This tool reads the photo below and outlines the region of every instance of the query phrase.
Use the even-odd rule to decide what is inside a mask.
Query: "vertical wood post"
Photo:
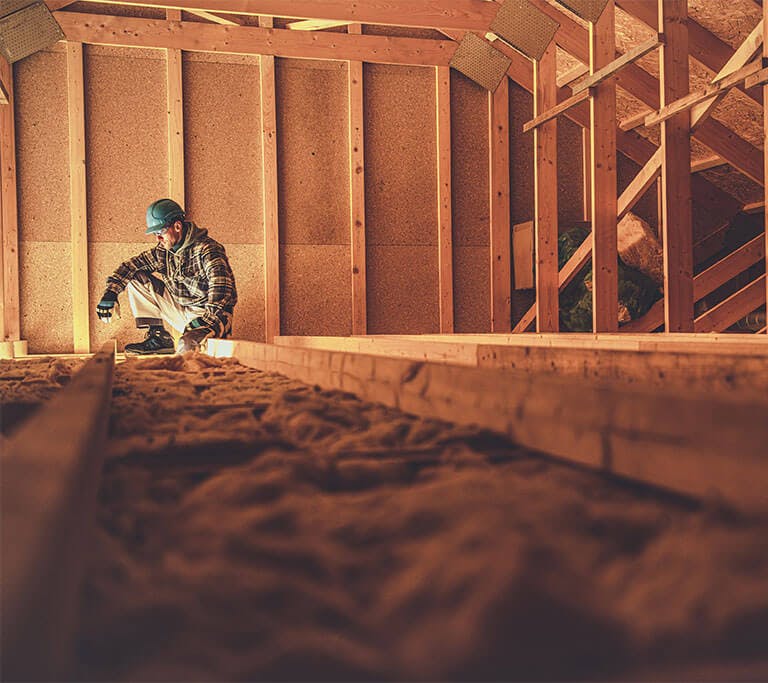
[[[2,267],[2,312],[0,325],[1,341],[14,341],[20,339],[19,276],[17,187],[15,145],[14,92],[12,65],[0,56],[0,78],[7,92],[9,102],[0,106],[0,205],[2,238],[0,260]]]
[[[264,243],[265,303],[265,335],[267,343],[272,343],[275,336],[280,335],[280,294],[277,174],[276,98],[275,93],[275,57],[260,55],[260,98],[262,125],[261,147],[262,151],[262,175]],[[259,25],[264,28],[273,28],[272,17],[259,17]]]
[[[690,168],[690,112],[686,110],[661,123],[662,171],[661,180],[662,202],[662,236],[664,260],[665,332],[694,332],[692,214]],[[662,107],[687,94],[689,86],[687,11],[687,0],[658,0],[659,31],[665,34],[665,42],[660,48],[660,106]]]
[[[452,333],[454,329],[453,262],[452,220],[451,149],[451,120],[450,67],[436,67],[436,111],[438,233],[439,313],[441,333]]]
[[[583,187],[583,221],[591,221],[591,149],[590,132],[588,128],[582,128],[582,165]]]
[[[764,121],[764,176],[768,181],[768,105],[768,83],[763,85]],[[768,3],[763,2],[763,43],[762,52],[764,60],[768,57]],[[766,271],[768,274],[768,209],[764,209],[766,241]],[[764,195],[765,207],[768,207],[768,182],[765,182]],[[768,315],[768,277],[766,277],[766,312]],[[764,327],[762,332],[768,334],[768,327]]]
[[[590,102],[591,180],[592,251],[593,269],[593,329],[594,333],[616,331],[618,327],[617,227],[616,121],[616,87],[613,79],[608,79],[595,87]],[[615,58],[615,15],[614,0],[609,0],[599,20],[589,28],[590,73],[597,71]]]
[[[66,42],[68,115],[70,180],[70,217],[71,239],[73,342],[75,353],[90,353],[89,312],[87,209],[84,101],[83,50],[81,43]]]
[[[363,64],[359,61],[348,61],[348,108],[349,152],[350,204],[350,240],[352,315],[352,334],[364,336],[367,332],[367,292],[365,194],[364,135],[363,92]],[[361,24],[349,24],[348,33],[361,34]]]
[[[181,206],[185,208],[185,182],[184,149],[182,64],[182,51],[178,49],[166,49],[167,106],[168,156],[168,196],[178,202]],[[166,10],[166,18],[171,21],[181,21],[181,10]]]
[[[490,270],[491,332],[502,332],[511,331],[511,226],[510,203],[509,136],[509,79],[505,76],[494,93],[489,94],[489,129],[490,255],[491,259]]]
[[[557,120],[553,119],[534,129],[535,183],[535,239],[536,269],[535,273],[536,289],[536,332],[557,332],[559,328],[558,245]],[[534,117],[557,105],[556,60],[555,44],[553,40],[539,62],[534,62]]]

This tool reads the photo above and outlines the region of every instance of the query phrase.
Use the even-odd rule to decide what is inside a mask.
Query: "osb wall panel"
[[[350,251],[348,245],[282,245],[281,250],[280,266],[281,272],[281,333],[287,335],[350,335],[352,331],[351,308],[351,291],[349,271]]]
[[[344,62],[278,59],[276,64],[277,128],[278,156],[278,203],[281,244],[349,245],[349,192],[347,66]]]
[[[67,104],[67,80],[65,55],[62,49],[40,52],[16,63],[14,70],[18,197],[19,229],[19,240],[47,242],[68,242],[70,238],[69,163]]]
[[[73,349],[73,339],[71,287],[71,247],[60,242],[30,242],[22,241],[19,245],[20,267],[19,275],[20,283],[21,338],[29,341],[29,353],[71,353]]]
[[[368,280],[367,284],[368,334],[400,333],[405,334],[434,333],[439,330],[438,288],[437,269],[437,251],[434,247],[412,246],[367,246]]]
[[[534,162],[533,132],[522,133],[523,124],[533,117],[533,96],[526,90],[510,81],[510,154],[511,214],[513,224],[534,219]],[[559,230],[564,231],[571,227],[573,222],[581,221],[583,215],[582,128],[562,117],[558,117],[558,208]]]
[[[488,247],[454,246],[454,310],[455,314],[454,327],[456,333],[490,332],[490,260]]]
[[[455,70],[451,70],[451,148],[452,214],[454,247],[460,246],[489,247],[489,224],[488,101],[487,91]]]
[[[367,242],[372,245],[437,245],[435,102],[434,69],[366,64],[364,70],[365,157]]]
[[[251,245],[238,244],[230,246],[225,245],[228,257],[235,277],[238,294],[238,303],[235,308],[233,324],[233,337],[240,339],[259,341],[265,341],[264,300],[264,252],[263,245]]]
[[[258,65],[250,63],[218,63],[206,62],[185,54],[183,61],[183,78],[186,196],[186,207],[191,218],[204,227],[210,227],[213,237],[224,244],[263,243],[261,165],[261,136],[259,74]]]
[[[152,201],[167,194],[167,166],[166,79],[164,62],[159,59],[138,57],[131,49],[105,54],[98,46],[85,46],[86,153],[87,173],[89,241],[94,242],[135,242],[144,232],[146,207]]]

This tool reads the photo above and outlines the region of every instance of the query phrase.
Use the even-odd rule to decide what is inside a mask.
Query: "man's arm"
[[[221,335],[224,331],[227,322],[231,317],[231,311],[237,301],[236,287],[234,277],[223,247],[219,245],[210,245],[202,255],[202,263],[205,275],[208,282],[208,298],[205,307],[205,312],[201,317],[202,325],[210,329],[214,335]]]
[[[124,290],[128,283],[138,271],[151,272],[164,272],[165,268],[164,260],[157,247],[145,251],[130,259],[120,264],[117,268],[107,279],[107,286],[106,290],[118,294]]]

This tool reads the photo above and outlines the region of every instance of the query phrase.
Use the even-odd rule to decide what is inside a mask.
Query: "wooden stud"
[[[349,157],[350,197],[350,237],[352,316],[352,334],[367,334],[367,280],[365,198],[364,127],[363,92],[363,64],[359,61],[349,61],[348,66]],[[362,28],[358,23],[348,26],[348,33],[359,34]]]
[[[533,262],[534,264],[534,221],[528,221],[513,226],[512,241],[512,248],[514,283],[514,289],[531,289],[535,287]]]
[[[274,337],[280,334],[280,289],[279,242],[277,167],[277,148],[275,74],[275,57],[262,54],[259,61],[260,85],[260,101],[262,132],[261,142],[262,154],[262,185],[264,261],[265,335],[267,343],[272,343]],[[263,28],[271,28],[273,21],[271,17],[259,17],[259,25]]]
[[[538,114],[532,119],[523,125],[523,132],[528,132],[566,112],[570,108],[588,99],[591,93],[587,90],[573,95],[567,99],[555,104],[550,108]]]
[[[581,128],[582,138],[582,195],[583,219],[591,223],[591,151],[590,132],[588,127]]]
[[[534,129],[534,156],[535,160],[534,189],[535,200],[536,310],[537,332],[557,332],[559,328],[558,247],[558,215],[557,140],[557,120],[552,120]],[[557,99],[556,72],[556,49],[553,41],[547,48],[541,60],[534,63],[534,115],[554,107]]]
[[[664,258],[665,330],[669,332],[693,332],[693,261],[689,116],[687,110],[661,122],[662,176],[662,236]],[[658,0],[659,28],[667,38],[660,55],[660,100],[662,108],[669,102],[677,100],[688,92],[688,41],[686,25],[687,13],[687,0]]]
[[[451,114],[450,67],[435,67],[436,95],[437,172],[438,232],[439,323],[441,332],[449,333],[454,331],[453,261],[452,218],[451,147]]]
[[[490,259],[491,332],[509,331],[511,327],[511,233],[509,143],[509,91],[508,78],[504,77],[496,91],[488,95],[489,109],[489,179]]]
[[[9,104],[0,106],[0,222],[2,233],[2,255],[0,259],[2,267],[2,321],[0,325],[0,340],[18,341],[20,337],[19,273],[18,238],[17,177],[16,169],[13,68],[4,58],[0,57],[0,80],[4,83],[9,95]]]
[[[71,231],[73,340],[75,353],[90,353],[88,263],[87,200],[86,169],[83,52],[82,44],[67,42],[66,47],[69,144],[70,180],[70,207]]]
[[[593,89],[594,94],[590,99],[590,116],[592,192],[591,196],[593,281],[593,332],[610,332],[618,329],[617,225],[616,122],[616,84],[611,81],[604,81]],[[610,0],[597,23],[590,25],[590,74],[594,73],[613,60],[615,53],[615,19],[614,0]]]
[[[629,50],[608,64],[598,70],[573,87],[573,93],[576,94],[583,90],[593,87],[616,74],[619,70],[654,50],[662,44],[663,36],[660,35],[655,38],[650,39]]]
[[[350,35],[342,33],[311,32],[248,26],[224,26],[210,23],[186,22],[176,25],[160,19],[145,19],[58,11],[55,15],[68,40],[75,42],[132,47],[174,48],[188,51],[259,55],[298,58],[340,60],[354,60],[375,63],[432,66],[448,66],[457,46],[453,41],[371,35]]]
[[[168,179],[169,197],[178,202],[181,206],[185,206],[185,181],[184,148],[182,68],[182,51],[174,48],[166,49],[167,103],[168,168]],[[167,10],[166,14],[169,21],[181,21],[181,12],[177,10]]]

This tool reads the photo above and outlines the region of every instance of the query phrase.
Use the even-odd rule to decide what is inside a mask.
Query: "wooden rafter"
[[[0,106],[0,231],[2,235],[2,286],[0,290],[2,294],[2,320],[0,324],[0,341],[20,339],[19,278],[17,180],[15,146],[14,95],[13,72],[12,66],[0,56],[0,79],[6,86],[9,97],[9,105]]]
[[[452,41],[432,40],[335,33],[314,33],[246,26],[222,26],[213,24],[189,22],[177,22],[64,12],[57,12],[55,16],[65,33],[68,40],[94,44],[140,47],[172,48],[190,51],[203,51],[315,59],[348,60],[393,64],[448,66],[457,45]]]
[[[298,30],[309,31],[320,30],[345,26],[350,23],[346,21],[330,20],[305,20],[288,23],[287,28],[291,30]]]
[[[442,0],[439,4],[428,0],[389,0],[386,4],[376,0],[358,0],[353,3],[343,0],[292,0],[288,3],[284,0],[83,0],[89,2],[137,7],[149,7],[166,9],[195,10],[228,14],[288,17],[298,19],[333,20],[348,23],[375,24],[430,28],[441,28],[486,31],[499,8],[494,3],[477,0]],[[56,0],[48,0],[49,5]]]
[[[209,12],[201,10],[186,10],[191,14],[207,20],[217,24],[234,26],[235,25],[241,25],[238,21]],[[168,10],[171,11],[180,11],[178,10]]]
[[[697,318],[694,325],[695,332],[710,332],[724,331],[750,313],[766,303],[766,276],[762,275],[739,290]]]

